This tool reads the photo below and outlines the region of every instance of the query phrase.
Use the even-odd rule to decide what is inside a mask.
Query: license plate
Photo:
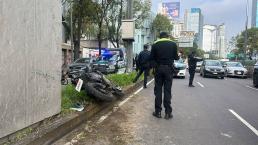
[[[243,73],[239,72],[237,72],[238,75],[239,73],[239,75]]]
[[[219,74],[217,73],[212,73],[215,74]]]

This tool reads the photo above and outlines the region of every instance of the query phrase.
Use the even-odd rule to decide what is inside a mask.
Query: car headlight
[[[210,71],[212,70],[209,68],[205,68],[205,70]]]
[[[113,65],[109,65],[109,69],[115,69],[115,66]]]

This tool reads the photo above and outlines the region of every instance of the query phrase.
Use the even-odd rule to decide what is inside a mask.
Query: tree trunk
[[[103,18],[101,15],[101,18],[99,19],[101,19],[98,25],[99,30],[97,38],[98,38],[98,42],[99,52],[99,57],[101,54],[102,40],[102,28],[103,22]]]
[[[74,42],[74,60],[78,59],[80,56],[80,46],[81,36],[82,20],[82,14],[83,13],[78,13],[78,19],[77,17],[78,21],[77,20],[78,24],[75,33],[76,31]],[[81,12],[82,8],[82,0],[79,0],[79,5],[78,3],[79,11],[80,12]]]
[[[102,42],[101,37],[101,33],[99,33],[98,38],[98,42],[99,52],[99,56],[101,56],[101,52]]]

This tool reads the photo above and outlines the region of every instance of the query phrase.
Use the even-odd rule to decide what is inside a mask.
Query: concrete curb
[[[33,138],[35,139],[28,144],[31,145],[48,145],[53,143],[70,132],[77,127],[83,123],[88,119],[92,117],[103,110],[109,108],[107,109],[112,109],[113,107],[117,102],[117,101],[110,103],[103,103],[94,105],[88,108],[86,108],[86,111],[84,111],[75,116],[68,120],[62,123],[52,127],[54,128],[48,132],[47,133],[42,135],[37,138]],[[142,85],[143,81],[141,81],[131,86],[126,87],[124,93],[127,95],[122,99],[126,99],[131,93]]]

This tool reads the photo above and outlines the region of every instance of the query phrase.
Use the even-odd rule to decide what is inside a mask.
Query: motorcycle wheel
[[[86,83],[85,85],[85,89],[87,93],[88,94],[94,97],[98,100],[107,102],[111,102],[111,101],[115,100],[115,98],[111,92],[103,89],[101,89],[102,84],[98,83]]]

